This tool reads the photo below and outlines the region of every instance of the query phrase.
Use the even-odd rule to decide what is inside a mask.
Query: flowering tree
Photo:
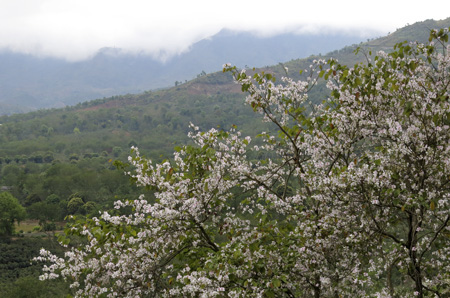
[[[70,249],[62,259],[43,249],[37,259],[50,262],[44,269],[42,279],[62,277],[71,280],[76,296],[127,297],[143,296],[156,297],[363,297],[447,297],[450,293],[450,99],[450,62],[447,30],[431,31],[430,44],[398,44],[392,53],[379,53],[373,58],[367,55],[367,63],[348,68],[334,60],[313,62],[304,81],[295,81],[284,77],[279,85],[270,73],[248,74],[226,64],[223,71],[230,71],[248,95],[246,102],[277,128],[277,133],[263,132],[254,146],[250,137],[243,137],[234,127],[229,131],[210,130],[202,133],[195,125],[190,136],[195,145],[177,148],[172,160],[156,164],[141,156],[136,148],[129,160],[136,170],[129,174],[136,183],[154,190],[154,199],[141,197],[135,201],[116,202],[117,213],[104,212],[99,217],[72,224],[65,232],[86,238],[84,243]],[[308,92],[322,78],[326,80],[331,95],[320,105],[308,107]],[[123,208],[132,206],[133,212],[119,213]],[[61,239],[63,246],[68,244],[67,239]]]

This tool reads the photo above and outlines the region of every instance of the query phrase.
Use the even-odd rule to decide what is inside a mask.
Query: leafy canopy
[[[0,236],[10,236],[14,234],[14,226],[15,222],[19,222],[26,218],[26,212],[24,208],[20,204],[17,199],[7,192],[2,192],[0,195]]]

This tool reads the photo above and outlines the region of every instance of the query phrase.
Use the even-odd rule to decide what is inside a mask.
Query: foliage
[[[74,214],[80,211],[83,205],[85,204],[81,197],[72,197],[68,203],[67,208],[69,214]]]
[[[69,292],[68,284],[58,280],[47,282],[42,282],[38,280],[39,273],[42,267],[42,263],[29,262],[35,255],[39,253],[39,249],[43,247],[51,250],[59,255],[63,254],[62,247],[57,246],[54,239],[52,240],[34,237],[27,237],[14,240],[10,239],[0,239],[0,296],[9,298],[26,297],[34,298],[37,297],[65,297]]]
[[[135,182],[154,191],[154,200],[115,201],[116,212],[105,212],[99,217],[73,223],[65,232],[83,237],[87,242],[76,245],[61,259],[44,250],[37,259],[51,262],[52,266],[44,267],[43,279],[52,279],[60,276],[71,281],[77,296],[120,296],[263,297],[362,297],[400,297],[448,296],[450,287],[450,204],[450,90],[448,30],[431,31],[429,44],[399,43],[390,54],[380,52],[373,58],[369,54],[367,63],[349,68],[332,59],[315,61],[307,71],[308,76],[303,82],[282,77],[282,83],[277,85],[272,74],[263,72],[250,75],[226,64],[224,71],[231,71],[243,90],[249,94],[245,101],[268,122],[278,126],[278,133],[264,132],[260,134],[261,144],[250,145],[251,137],[244,137],[234,128],[229,131],[213,129],[202,133],[195,125],[189,136],[194,144],[177,147],[173,160],[155,163],[141,156],[136,148],[129,160],[136,168],[130,175]],[[308,93],[324,77],[331,96],[321,105],[307,109]],[[68,239],[61,238],[61,243],[68,245]]]
[[[19,222],[24,219],[25,219],[26,213],[25,209],[21,206],[17,199],[7,192],[1,192],[0,195],[0,236],[10,236],[14,234],[14,226],[15,222]]]
[[[27,276],[19,278],[12,283],[8,284],[2,294],[2,297],[7,298],[56,298],[67,297],[67,293],[69,293],[69,288],[67,284],[59,281],[40,281],[34,276]]]
[[[62,211],[61,210],[60,206],[57,204],[50,203],[50,204],[43,202],[37,202],[39,203],[35,203],[27,208],[28,217],[32,219],[36,219],[39,220],[39,225],[44,226],[46,226],[48,221],[54,222],[60,219]]]

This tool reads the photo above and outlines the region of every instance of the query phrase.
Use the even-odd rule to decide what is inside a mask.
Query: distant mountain
[[[269,37],[259,37],[247,32],[236,32],[224,30],[216,35],[192,45],[189,51],[172,58],[164,63],[146,55],[136,55],[123,53],[120,49],[108,48],[100,49],[96,55],[89,60],[73,62],[51,58],[42,58],[5,51],[0,52],[0,114],[20,113],[43,108],[61,107],[99,98],[173,86],[177,82],[185,82],[203,74],[220,70],[223,64],[229,62],[241,67],[246,65],[258,67],[305,57],[313,54],[324,53],[340,48],[346,45],[361,42],[362,37],[342,34],[328,35],[305,35],[285,34]]]
[[[246,65],[253,67],[259,67],[277,64],[277,63],[302,58],[320,53],[326,53],[333,50],[341,48],[347,45],[361,42],[363,38],[355,35],[335,34],[337,35],[328,34],[308,35],[282,34],[270,37],[258,37],[248,32],[236,32],[228,30],[223,30],[210,39],[205,39],[193,45],[190,51],[171,60],[169,66],[185,66],[185,68],[194,70],[195,66],[201,66],[201,70],[208,72],[216,71],[221,69],[223,64],[228,62],[239,67],[243,67]]]
[[[26,112],[38,109],[69,106],[81,102],[118,95],[135,93],[178,85],[183,85],[181,91],[190,86],[198,92],[210,93],[216,86],[205,80],[191,80],[195,78],[207,78],[206,74],[220,70],[224,63],[229,62],[240,67],[244,66],[270,68],[274,73],[283,74],[284,70],[277,64],[281,62],[290,69],[289,75],[298,78],[298,70],[308,67],[313,59],[335,57],[342,63],[351,65],[364,60],[364,55],[355,56],[353,52],[358,45],[364,50],[390,50],[395,43],[407,40],[412,41],[427,42],[430,29],[450,27],[450,18],[438,21],[428,20],[403,27],[383,37],[368,39],[362,43],[361,37],[348,35],[305,35],[285,34],[269,37],[259,37],[247,32],[236,32],[224,30],[209,39],[205,39],[193,45],[190,50],[163,63],[147,55],[132,55],[115,48],[103,48],[91,59],[73,63],[51,58],[40,58],[6,51],[0,52],[0,115]],[[225,92],[232,85],[221,85],[221,92]],[[214,78],[221,75],[214,74]]]

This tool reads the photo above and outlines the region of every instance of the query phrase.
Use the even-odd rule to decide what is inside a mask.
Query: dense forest
[[[235,125],[248,136],[262,130],[273,131],[277,129],[267,123],[263,125],[250,107],[244,105],[244,95],[229,73],[216,72],[202,75],[190,82],[177,82],[176,86],[168,89],[103,98],[60,109],[41,110],[33,112],[0,117],[0,187],[2,192],[11,194],[24,209],[26,215],[19,218],[23,223],[31,223],[33,227],[15,224],[14,230],[0,229],[0,292],[2,297],[61,297],[70,291],[66,283],[59,281],[39,282],[40,264],[30,262],[42,246],[62,255],[63,249],[58,244],[55,236],[64,226],[66,216],[92,217],[101,211],[114,209],[113,202],[119,199],[133,199],[151,190],[136,187],[124,173],[131,147],[138,147],[141,153],[157,162],[169,158],[175,146],[188,142],[189,122],[205,130],[212,127],[229,128]],[[252,71],[263,71],[279,77],[286,74],[295,79],[305,78],[299,71],[307,68],[316,59],[337,58],[343,64],[352,65],[365,60],[367,52],[391,49],[395,43],[405,40],[425,41],[429,35],[428,27],[450,27],[450,18],[439,23],[428,21],[405,27],[387,36],[344,48],[324,55],[318,55]],[[310,95],[307,108],[323,100],[325,85],[319,83]],[[0,209],[0,215],[6,218],[8,213]],[[359,55],[354,54],[359,45]]]

